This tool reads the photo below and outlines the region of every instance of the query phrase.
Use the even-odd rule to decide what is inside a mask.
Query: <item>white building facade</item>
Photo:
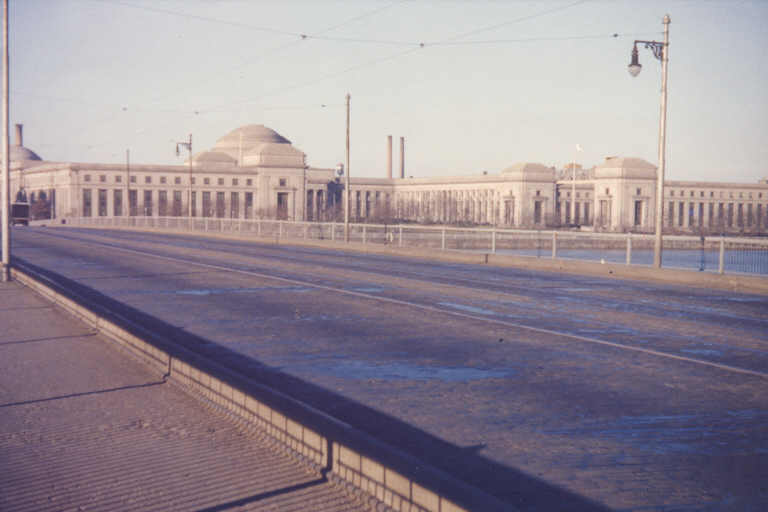
[[[62,222],[71,217],[182,216],[245,219],[261,218],[315,221],[338,221],[343,219],[344,182],[333,169],[307,167],[305,154],[291,144],[289,140],[263,125],[246,125],[223,135],[210,150],[197,153],[184,165],[144,165],[49,162],[23,146],[20,126],[17,130],[17,141],[11,148],[11,190],[14,197],[27,198],[39,216]],[[351,178],[350,217],[355,222],[411,222],[456,225],[490,225],[499,227],[544,229],[571,226],[610,232],[653,232],[656,212],[656,166],[640,158],[610,157],[591,170],[560,170],[537,163],[518,163],[496,174],[434,178]],[[768,234],[768,179],[755,184],[666,181],[663,224],[666,232]]]

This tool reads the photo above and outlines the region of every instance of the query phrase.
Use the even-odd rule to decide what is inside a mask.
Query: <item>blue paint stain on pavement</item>
[[[477,307],[462,304],[458,304],[449,302],[439,302],[438,305],[444,306],[463,311],[477,314],[488,315],[497,315],[497,313],[493,311]]]
[[[415,365],[403,362],[372,362],[348,359],[331,359],[309,356],[298,358],[282,359],[272,362],[277,364],[284,371],[316,374],[354,380],[382,380],[386,381],[405,380],[434,380],[446,382],[463,382],[494,378],[506,378],[514,375],[514,370],[509,368],[495,369],[455,366],[447,367]]]

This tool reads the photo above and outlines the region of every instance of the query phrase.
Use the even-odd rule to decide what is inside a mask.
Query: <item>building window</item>
[[[167,191],[162,190],[158,192],[158,216],[164,217],[168,215],[167,209],[168,211]]]
[[[236,178],[233,178],[232,181],[232,185],[234,186],[238,186],[239,182],[240,181]]]
[[[287,182],[286,178],[280,178],[279,181],[279,186],[281,187],[285,187],[287,183]]]
[[[167,177],[163,176],[161,177],[160,178],[160,183],[162,184],[166,184],[166,178]]]
[[[99,181],[102,182],[106,182],[106,175],[100,175],[99,177]]]
[[[224,178],[218,178],[217,183],[219,184],[217,185],[223,186],[224,184]]]
[[[245,218],[251,218],[253,211],[253,192],[245,192]]]
[[[252,181],[254,180],[250,179],[247,179],[246,181],[246,185],[248,186],[252,186]]]
[[[173,193],[172,206],[172,210],[171,215],[175,217],[181,216],[182,202],[182,192],[176,189]]]
[[[705,193],[704,195],[704,191],[701,191],[700,193],[700,197],[704,197]]]
[[[690,191],[690,197],[694,197],[694,191]]]
[[[210,178],[204,178],[204,185],[209,185],[210,183]]]
[[[179,177],[175,177],[174,180],[174,184],[181,184],[181,178]]]
[[[122,176],[118,175],[116,176],[115,177],[115,182],[117,183],[121,183],[122,181]]]
[[[580,198],[580,192],[576,192],[576,198]]]
[[[145,176],[145,183],[147,184],[151,184],[152,181],[151,176]]]
[[[83,211],[82,213],[83,217],[90,217],[92,214],[92,198],[91,189],[83,189]]]
[[[129,190],[128,201],[129,199],[129,216],[138,216],[138,190]]]
[[[153,216],[152,194],[152,190],[144,190],[144,202],[143,206],[144,210],[144,216]]]
[[[84,182],[90,182],[91,180],[91,176],[87,174],[83,177]]]
[[[190,178],[190,182],[193,186],[196,182],[196,178],[195,177],[192,177]]]
[[[113,190],[113,216],[123,216],[123,199],[122,190]]]
[[[216,192],[216,217],[220,218],[224,218],[226,213],[225,206],[225,192]]]
[[[137,179],[136,181],[136,176],[130,176],[130,183],[136,183]]]
[[[609,188],[606,188],[605,191],[605,195],[610,195],[610,191]]]
[[[230,201],[230,218],[239,218],[239,192],[231,192]]]
[[[202,209],[204,217],[212,217],[211,196],[211,192],[205,190],[202,195]]]
[[[714,197],[714,193],[712,190],[710,193],[710,197],[712,198]]]
[[[108,215],[107,206],[107,195],[108,191],[105,189],[98,189],[98,216],[103,217]]]
[[[641,195],[641,190],[642,189],[638,188],[636,190],[636,195],[639,195],[637,196]]]

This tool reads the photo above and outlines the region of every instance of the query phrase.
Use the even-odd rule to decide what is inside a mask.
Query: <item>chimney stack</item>
[[[387,178],[392,180],[392,135],[388,135],[387,138]]]
[[[404,137],[400,137],[400,178],[403,179],[405,178],[405,163],[404,150],[405,146]]]
[[[16,134],[16,141],[15,145],[20,147],[23,146],[23,125],[21,124],[15,124]]]

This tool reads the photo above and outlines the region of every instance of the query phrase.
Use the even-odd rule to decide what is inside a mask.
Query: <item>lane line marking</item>
[[[702,365],[736,373],[768,378],[768,373],[688,357],[655,350],[631,346],[584,336],[516,323],[498,319],[477,316],[457,311],[443,309],[432,306],[387,297],[383,297],[305,281],[265,274],[258,272],[193,261],[120,247],[100,242],[86,241],[88,243],[119,251],[173,262],[186,264],[228,272],[259,277],[338,293],[371,300],[376,300],[437,313],[514,328],[523,329],[538,333],[559,337],[565,337],[575,339],[583,342],[595,344]]]

